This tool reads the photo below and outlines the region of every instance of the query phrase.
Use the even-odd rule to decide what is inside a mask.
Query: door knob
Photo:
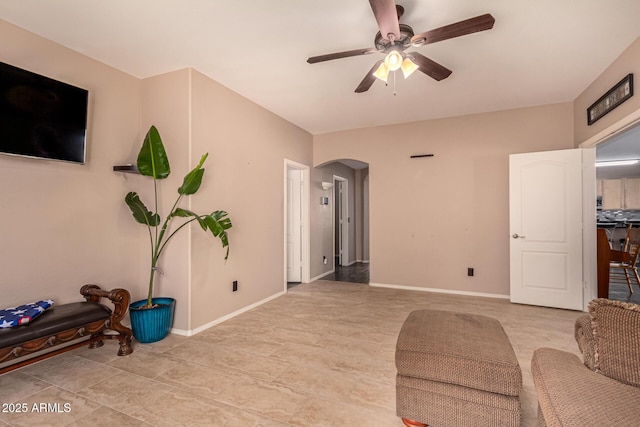
[[[524,238],[526,237],[522,235],[518,235],[517,233],[516,233],[511,236],[515,239],[520,238]]]

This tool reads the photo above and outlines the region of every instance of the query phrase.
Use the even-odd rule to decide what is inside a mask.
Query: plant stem
[[[167,243],[175,233],[178,230],[187,224],[182,224],[179,228],[169,235],[169,237],[165,240],[164,238],[169,222],[172,217],[170,214],[165,220],[158,235],[158,226],[154,226],[155,232],[155,242],[150,233],[151,241],[152,259],[150,275],[149,290],[147,301],[147,305],[152,306],[153,289],[155,272],[157,267],[157,263],[163,250]],[[157,183],[156,179],[154,178],[155,210],[156,214],[158,211],[158,206]],[[171,212],[173,213],[178,205],[183,195],[180,194],[172,207]],[[187,223],[193,221],[191,220],[187,222]]]
[[[173,236],[182,228],[197,219],[193,218],[183,223],[167,237],[164,241],[164,242],[160,248],[160,253],[162,252],[164,248]]]
[[[155,242],[152,236],[151,240],[152,258],[150,276],[149,287],[149,291],[147,300],[147,304],[150,308],[152,305],[152,301],[154,280],[155,272],[158,256],[157,250],[158,244],[158,229],[157,224],[154,228],[155,236]],[[154,173],[153,179],[154,187],[154,212],[158,215],[158,199],[157,180]]]
[[[150,274],[149,291],[147,300],[147,304],[150,308],[152,305],[153,285],[154,280],[155,268],[153,265],[150,272]]]
[[[153,237],[150,226],[148,226],[149,237],[150,239],[150,243],[152,251],[152,256],[150,273],[149,292],[148,291],[147,305],[152,305],[153,285],[154,275],[155,271],[156,263],[154,255],[154,242]]]

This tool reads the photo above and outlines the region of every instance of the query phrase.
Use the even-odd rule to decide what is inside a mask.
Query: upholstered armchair
[[[575,323],[575,337],[583,357],[582,362],[575,354],[549,348],[541,348],[534,352],[531,368],[538,398],[538,426],[564,426],[611,425],[620,426],[640,425],[640,338],[640,305],[602,299],[596,299],[589,303],[589,314],[580,316]]]

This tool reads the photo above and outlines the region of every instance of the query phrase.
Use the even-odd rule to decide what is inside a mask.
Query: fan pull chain
[[[396,73],[394,70],[393,75],[393,95],[396,96]]]

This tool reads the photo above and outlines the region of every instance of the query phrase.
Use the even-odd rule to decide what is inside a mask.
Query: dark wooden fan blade
[[[426,74],[434,79],[438,81],[442,80],[448,77],[452,72],[452,71],[443,66],[420,54],[416,52],[411,52],[408,56],[412,59],[415,64],[418,65],[420,71]]]
[[[369,72],[365,76],[364,78],[358,86],[355,91],[357,93],[361,93],[367,91],[372,85],[375,82],[376,78],[373,74],[383,61],[384,60],[379,60],[381,61],[376,62]]]
[[[369,0],[372,10],[377,22],[382,36],[385,40],[389,40],[389,34],[393,34],[394,39],[398,40],[400,36],[400,31],[398,19],[398,12],[394,0]]]
[[[312,57],[308,58],[307,62],[311,64],[325,61],[355,56],[364,55],[372,53],[378,52],[378,50],[374,48],[364,48],[348,51],[340,52]]]
[[[490,14],[485,14],[479,16],[441,27],[429,31],[414,35],[411,39],[411,44],[418,45],[429,44],[457,37],[493,28],[495,21],[494,17]]]

